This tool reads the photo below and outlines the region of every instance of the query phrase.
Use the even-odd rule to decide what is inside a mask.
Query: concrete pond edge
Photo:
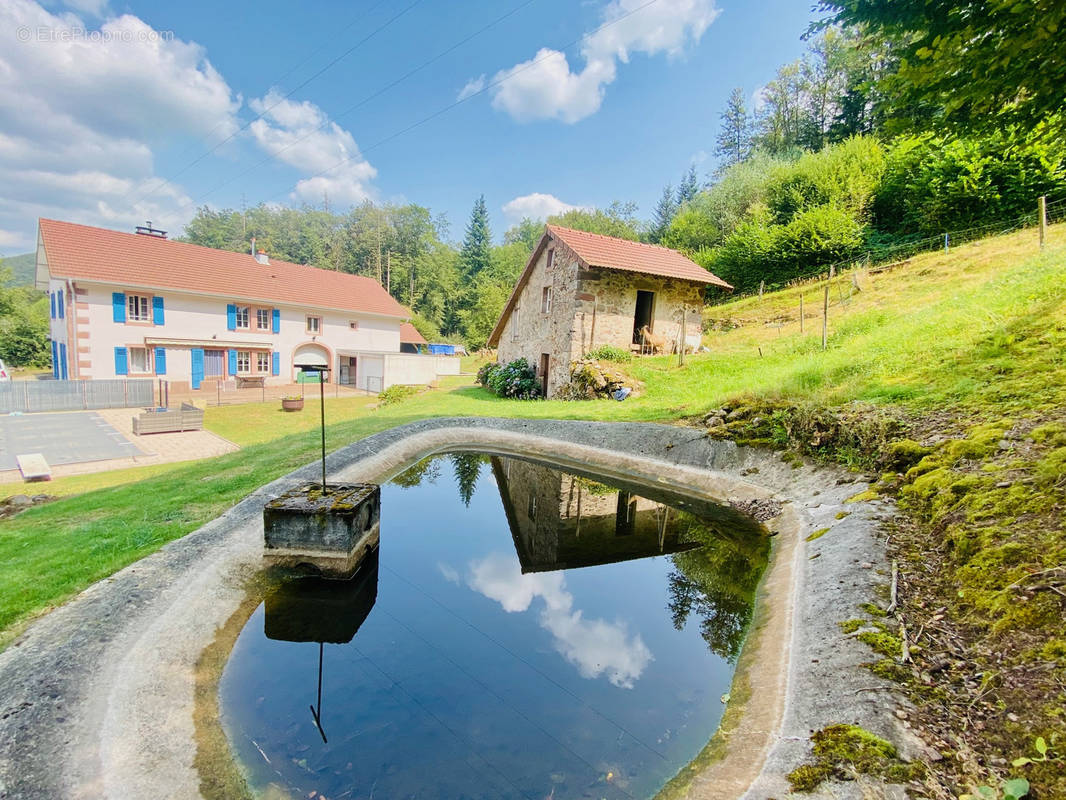
[[[836,622],[858,616],[858,605],[877,601],[888,570],[881,526],[895,510],[883,501],[848,502],[868,486],[842,470],[786,463],[777,454],[710,439],[700,429],[659,424],[477,418],[444,418],[419,421],[376,434],[332,453],[326,462],[331,481],[384,482],[425,456],[464,448],[524,457],[624,480],[646,483],[720,502],[777,501],[782,512],[766,524],[777,535],[756,605],[755,621],[739,661],[730,708],[709,748],[672,782],[670,797],[763,799],[790,795],[785,774],[810,757],[810,733],[835,722],[859,725],[894,743],[906,759],[922,755],[923,746],[896,714],[906,703],[890,684],[860,667],[875,658],[865,645],[843,634]],[[222,628],[247,600],[247,582],[262,566],[262,507],[271,498],[314,477],[320,467],[314,463],[260,488],[217,519],[91,587],[29,627],[0,656],[0,798],[201,798],[196,726],[197,665]],[[807,797],[903,797],[903,787],[856,782],[831,785]],[[824,528],[829,531],[809,542],[807,536]]]

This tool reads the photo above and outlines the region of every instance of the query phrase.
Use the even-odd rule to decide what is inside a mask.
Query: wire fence
[[[1008,234],[1023,229],[1036,227],[1040,224],[1039,209],[1028,213],[1009,219],[898,243],[883,247],[874,247],[839,261],[818,265],[785,281],[771,284],[764,282],[760,288],[744,293],[735,293],[721,298],[721,302],[731,302],[744,297],[758,295],[762,292],[797,286],[832,278],[851,269],[862,268],[871,273],[876,273],[899,265],[920,254],[941,250],[949,251],[954,247],[989,237]],[[1066,196],[1045,202],[1045,218],[1048,225],[1066,221]]]

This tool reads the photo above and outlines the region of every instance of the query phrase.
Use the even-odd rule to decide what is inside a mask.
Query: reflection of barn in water
[[[699,543],[679,541],[680,526],[676,524],[678,512],[664,503],[546,466],[513,458],[493,457],[491,462],[523,573],[584,567],[680,552],[699,547]]]

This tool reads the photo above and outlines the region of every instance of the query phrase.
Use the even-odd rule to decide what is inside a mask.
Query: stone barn
[[[606,344],[626,350],[640,350],[645,325],[655,339],[665,341],[665,353],[675,349],[684,342],[699,342],[704,293],[708,286],[731,291],[730,285],[675,250],[551,225],[547,225],[489,338],[488,345],[496,348],[500,364],[523,357],[535,365],[546,396],[555,396],[570,380],[570,363]]]

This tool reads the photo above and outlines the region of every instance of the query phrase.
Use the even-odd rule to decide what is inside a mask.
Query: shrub
[[[622,363],[629,363],[632,359],[632,355],[629,351],[609,345],[602,345],[602,346],[587,353],[586,358],[590,359]]]
[[[498,369],[500,365],[495,362],[489,362],[482,365],[479,369],[476,376],[476,383],[489,389],[489,382],[492,375]]]
[[[399,403],[418,393],[422,387],[419,386],[394,384],[383,391],[378,395],[378,406],[383,407]]]
[[[540,396],[541,383],[537,380],[535,368],[523,357],[502,365],[492,365],[493,369],[487,370],[483,367],[479,372],[479,383],[482,376],[481,372],[485,372],[483,385],[499,397],[519,399],[533,399]]]

